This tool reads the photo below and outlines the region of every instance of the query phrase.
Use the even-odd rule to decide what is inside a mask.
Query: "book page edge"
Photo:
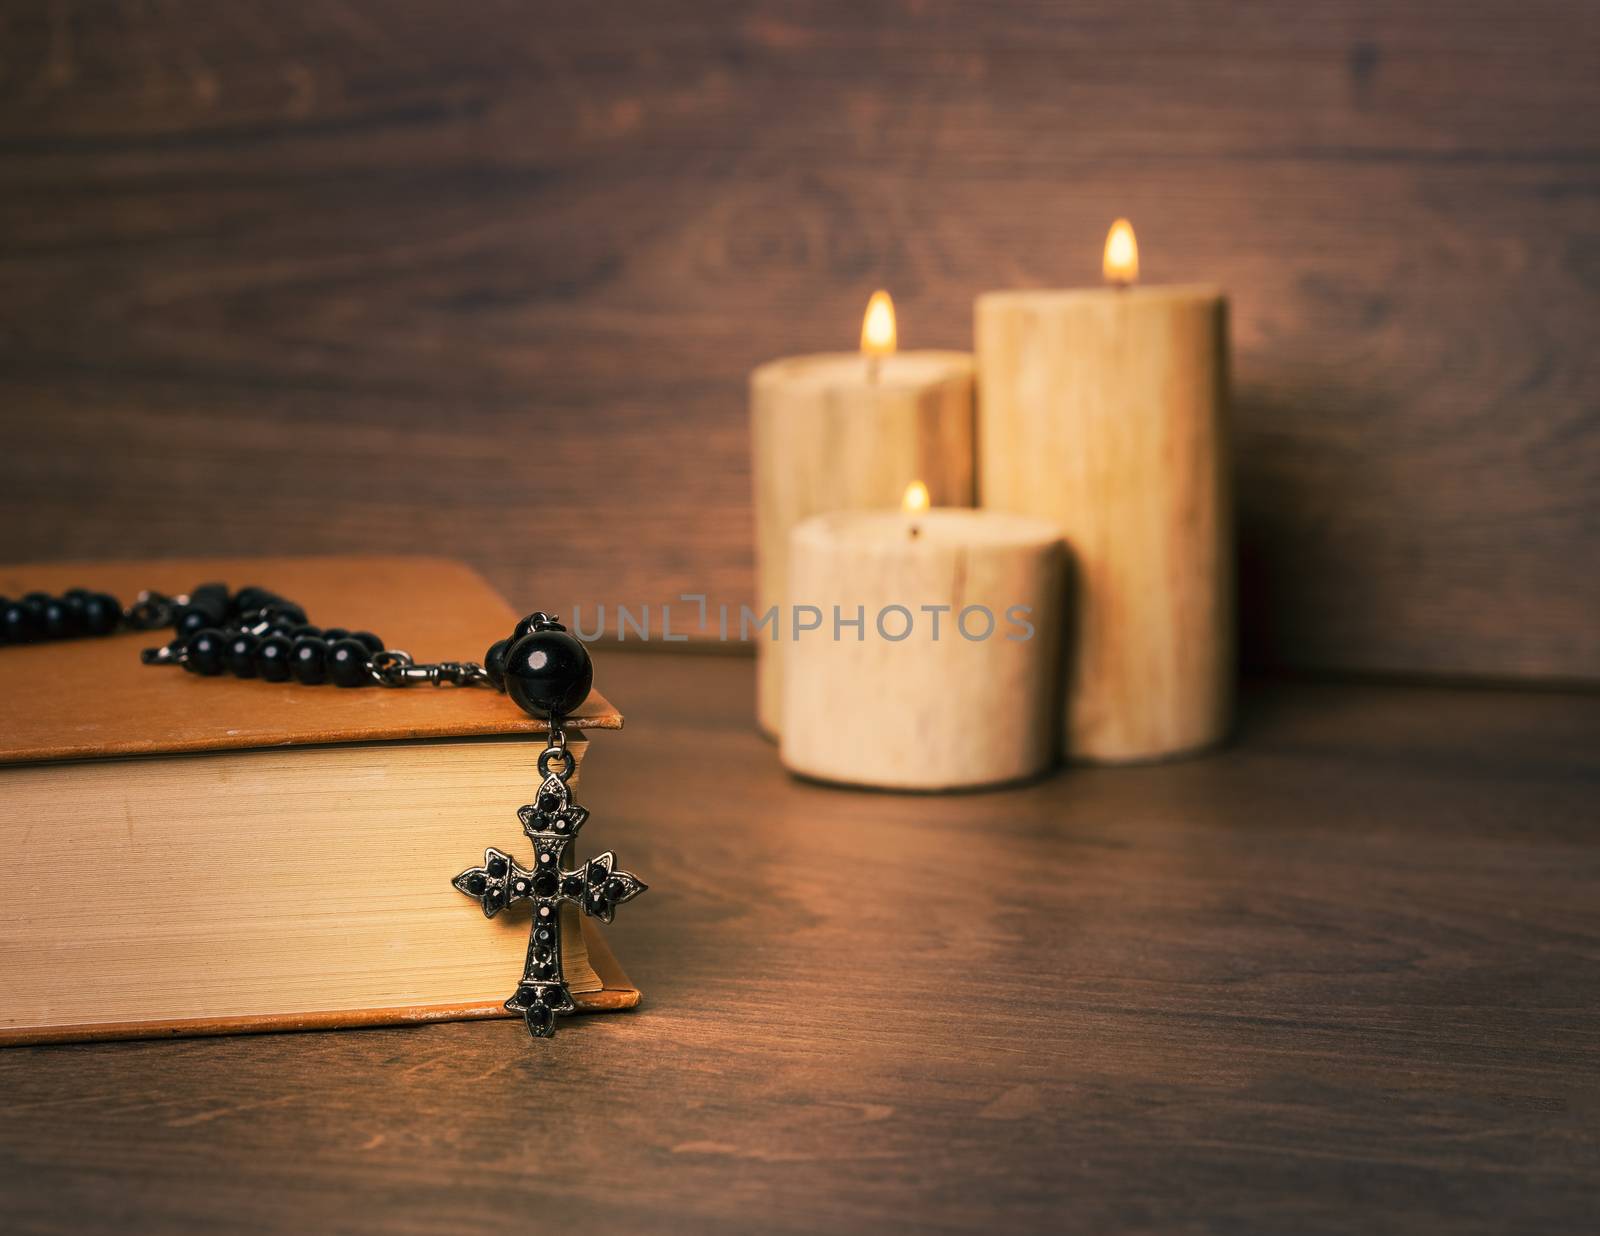
[[[0,1028],[0,1047],[56,1043],[215,1036],[256,1033],[310,1031],[389,1026],[513,1016],[498,1002],[467,1004],[448,1004],[372,1009],[127,1022]],[[598,992],[573,994],[578,1014],[630,1010],[640,1003],[640,992],[632,987],[608,987]]]

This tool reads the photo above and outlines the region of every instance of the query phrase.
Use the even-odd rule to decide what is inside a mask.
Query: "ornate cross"
[[[563,869],[562,858],[590,813],[572,802],[566,782],[576,764],[554,729],[551,744],[540,756],[538,767],[543,778],[536,802],[518,809],[525,832],[535,845],[534,867],[525,869],[497,848],[486,848],[483,865],[463,872],[451,882],[459,891],[478,900],[488,919],[517,901],[529,900],[535,908],[524,974],[516,992],[505,1003],[506,1009],[521,1013],[534,1037],[550,1037],[554,1031],[554,1015],[574,1012],[575,1006],[562,974],[560,906],[564,902],[580,906],[584,913],[611,922],[615,907],[645,891],[647,886],[632,874],[616,867],[614,854],[608,851],[574,869]],[[556,757],[562,761],[558,772],[550,767]]]

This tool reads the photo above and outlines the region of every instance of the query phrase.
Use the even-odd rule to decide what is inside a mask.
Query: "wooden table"
[[[0,1227],[10,1233],[217,1226],[250,1231],[659,1231],[1042,1230],[1325,1231],[1593,1231],[1600,1198],[1600,696],[1296,683],[1251,687],[1238,744],[1214,757],[1147,769],[1076,771],[1014,791],[936,798],[846,792],[790,781],[751,724],[751,663],[737,658],[608,654],[600,684],[629,713],[628,731],[598,738],[585,783],[593,840],[617,849],[653,887],[612,929],[617,951],[647,994],[638,1013],[568,1022],[552,1043],[530,1044],[520,1023],[7,1050],[0,1054]]]

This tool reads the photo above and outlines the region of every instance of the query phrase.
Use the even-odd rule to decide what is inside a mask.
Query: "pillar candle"
[[[1064,557],[1058,531],[1045,521],[991,512],[947,509],[920,512],[862,511],[819,515],[796,526],[790,539],[789,592],[803,622],[817,621],[791,644],[783,661],[782,763],[793,772],[827,781],[894,789],[939,790],[1005,783],[1037,775],[1053,765]]]
[[[1233,692],[1233,616],[1230,496],[1226,433],[1226,303],[1217,289],[1201,286],[1131,287],[1138,259],[1131,232],[1120,220],[1107,244],[1107,275],[1126,285],[1082,290],[993,292],[977,300],[979,494],[982,506],[1047,518],[1068,542],[1071,606],[1065,662],[1063,740],[1068,757],[1093,762],[1145,761],[1207,747],[1223,738],[1230,724]]]
[[[759,614],[778,607],[777,641],[757,631],[758,720],[763,731],[776,738],[782,717],[782,663],[790,641],[785,584],[790,530],[804,518],[828,511],[897,507],[908,483],[920,477],[938,505],[970,506],[974,500],[972,359],[969,353],[938,351],[896,352],[892,306],[881,292],[868,309],[861,352],[799,356],[766,363],[751,375],[751,409]]]

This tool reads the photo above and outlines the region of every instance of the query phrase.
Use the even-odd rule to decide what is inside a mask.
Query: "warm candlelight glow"
[[[1103,275],[1108,282],[1123,285],[1133,284],[1137,279],[1139,272],[1138,249],[1134,231],[1128,220],[1119,218],[1112,225],[1106,239],[1103,260]]]
[[[897,330],[893,302],[886,290],[877,290],[870,299],[863,319],[860,348],[863,354],[869,357],[882,357],[894,355],[897,345]]]
[[[930,496],[927,486],[919,479],[909,484],[905,491],[902,503],[902,510],[909,514],[918,514],[928,510],[930,503]]]

